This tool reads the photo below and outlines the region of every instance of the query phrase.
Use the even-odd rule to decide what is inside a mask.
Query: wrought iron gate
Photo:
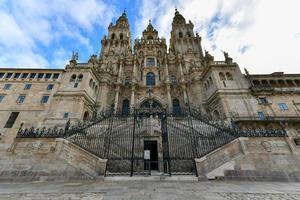
[[[149,162],[157,162],[158,170],[170,175],[175,174],[196,174],[195,158],[199,158],[238,137],[284,137],[287,135],[285,131],[276,129],[264,130],[248,130],[244,131],[228,126],[221,125],[219,122],[214,122],[205,118],[198,112],[185,112],[184,114],[174,115],[161,108],[144,108],[142,109],[135,109],[133,113],[126,116],[118,115],[110,113],[102,116],[96,120],[86,123],[76,125],[70,127],[68,122],[64,130],[55,128],[51,129],[41,128],[43,129],[20,129],[18,133],[18,137],[63,137],[101,158],[108,159],[106,173],[106,175],[114,175],[127,174],[132,176],[138,174],[149,174],[148,161],[144,159],[145,141],[157,141],[157,160]]]

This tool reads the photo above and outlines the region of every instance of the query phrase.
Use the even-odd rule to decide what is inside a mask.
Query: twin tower
[[[187,23],[184,17],[176,10],[173,18],[169,50],[164,38],[160,38],[157,31],[152,25],[150,21],[146,29],[144,30],[140,39],[135,39],[132,50],[130,28],[127,16],[125,12],[118,18],[115,25],[111,23],[108,28],[108,35],[103,37],[101,43],[102,47],[99,57],[99,63],[97,69],[98,74],[100,77],[100,92],[98,101],[102,109],[113,106],[116,112],[129,113],[132,108],[146,107],[150,106],[149,99],[153,105],[159,107],[167,107],[170,112],[181,112],[182,108],[188,104],[193,103],[198,105],[202,105],[201,92],[200,75],[203,70],[207,59],[211,58],[209,54],[204,57],[201,46],[201,37],[193,31],[194,26],[191,21]]]

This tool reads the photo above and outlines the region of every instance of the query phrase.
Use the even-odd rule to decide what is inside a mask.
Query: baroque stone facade
[[[241,71],[240,66],[224,51],[224,60],[218,62],[207,52],[202,52],[201,38],[193,29],[194,25],[191,21],[187,22],[183,16],[176,10],[173,20],[169,48],[165,39],[159,36],[157,31],[150,22],[143,32],[142,37],[134,40],[134,44],[132,44],[129,22],[126,13],[122,14],[115,24],[109,24],[108,33],[101,41],[101,51],[99,55],[92,55],[87,63],[78,63],[78,54],[74,53],[68,65],[63,69],[0,69],[0,122],[1,144],[11,143],[22,122],[24,127],[59,126],[64,126],[69,118],[72,123],[82,120],[89,120],[98,113],[108,108],[113,108],[114,112],[129,113],[135,108],[150,106],[149,99],[154,100],[151,106],[159,106],[164,107],[171,112],[181,113],[188,107],[191,108],[195,107],[200,108],[201,112],[214,118],[230,121],[234,121],[243,128],[264,126],[269,127],[281,127],[287,130],[288,134],[296,140],[300,135],[300,74],[285,74],[280,72],[252,75],[246,69],[244,75]]]

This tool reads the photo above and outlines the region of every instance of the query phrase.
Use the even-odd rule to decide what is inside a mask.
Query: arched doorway
[[[141,103],[140,108],[162,108],[162,106],[160,102],[156,100],[150,99],[148,99]]]
[[[90,120],[90,116],[88,111],[87,110],[84,114],[83,119],[83,121],[89,121]]]
[[[181,110],[179,100],[177,98],[173,99],[173,103],[172,101],[173,107],[173,114],[176,115],[180,115],[181,114]]]
[[[123,100],[122,109],[122,115],[125,116],[129,115],[129,101],[130,100],[127,99]]]

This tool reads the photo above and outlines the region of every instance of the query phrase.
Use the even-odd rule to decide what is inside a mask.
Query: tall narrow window
[[[219,72],[219,76],[221,81],[227,80],[226,79],[226,78],[223,72]]]
[[[9,79],[10,78],[12,77],[13,73],[7,73],[5,78]]]
[[[44,95],[43,97],[42,95],[41,102],[43,104],[44,104],[48,102],[49,96],[50,95]]]
[[[179,38],[183,38],[183,33],[181,32],[179,32],[178,36],[179,34]]]
[[[54,73],[56,74],[53,74],[53,79],[58,79],[59,78],[59,74],[58,73]]]
[[[12,112],[5,125],[4,128],[12,128],[19,114],[19,112]]]
[[[17,103],[21,104],[24,103],[26,96],[24,95],[20,95],[17,100]]]
[[[126,99],[124,100],[123,101],[122,110],[122,114],[123,116],[127,116],[129,113],[129,101],[130,100]]]
[[[51,91],[53,89],[54,85],[55,84],[48,84],[47,89],[49,91]]]
[[[5,73],[0,73],[0,79],[3,78]]]
[[[66,111],[63,115],[63,118],[66,119],[69,117],[69,113],[67,112]]]
[[[81,73],[78,77],[78,82],[81,82],[83,78],[83,75]]]
[[[265,113],[261,111],[262,112],[258,112],[258,116],[260,120],[264,120],[265,118]]]
[[[177,80],[176,76],[173,75],[170,77],[172,85],[177,85]]]
[[[180,115],[181,114],[181,110],[179,100],[177,99],[173,99],[173,114],[176,115]]]
[[[27,73],[23,73],[21,77],[22,79],[26,79],[29,74]]]
[[[33,84],[25,84],[24,89],[25,90],[30,90],[32,85]]]
[[[155,77],[154,73],[150,72],[148,74],[147,72],[146,79],[146,85],[149,86],[154,86],[155,84]]]
[[[0,95],[0,103],[3,101],[5,96],[4,95]]]
[[[6,90],[10,90],[12,85],[13,84],[5,84],[3,89]]]

